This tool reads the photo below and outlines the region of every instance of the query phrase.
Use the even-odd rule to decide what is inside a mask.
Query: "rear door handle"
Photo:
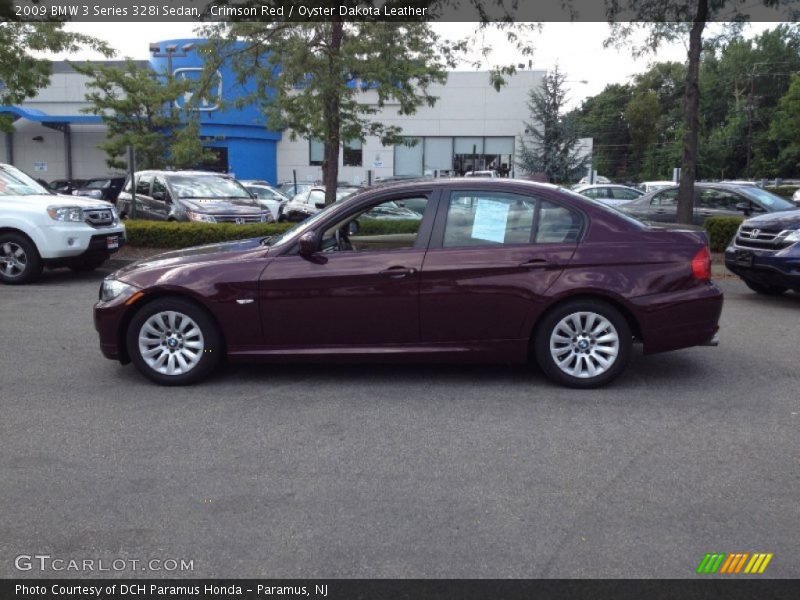
[[[395,266],[378,273],[382,276],[392,279],[401,279],[407,276],[412,275],[416,273],[416,269],[412,268],[408,268],[400,266]]]
[[[550,262],[544,259],[535,258],[519,264],[520,268],[546,268],[553,265]]]

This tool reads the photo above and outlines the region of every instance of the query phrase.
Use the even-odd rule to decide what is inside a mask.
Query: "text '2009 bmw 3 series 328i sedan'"
[[[103,354],[124,364],[131,361],[149,379],[167,385],[192,383],[209,374],[224,356],[231,361],[482,362],[523,363],[533,356],[548,377],[561,384],[584,389],[608,383],[625,369],[634,341],[641,342],[645,355],[716,342],[723,295],[710,280],[710,259],[705,232],[656,228],[587,198],[553,186],[522,181],[465,179],[422,181],[368,189],[323,210],[280,236],[213,245],[166,253],[121,269],[104,280],[94,314]],[[401,205],[408,200],[422,207],[422,219],[375,219],[382,205]]]

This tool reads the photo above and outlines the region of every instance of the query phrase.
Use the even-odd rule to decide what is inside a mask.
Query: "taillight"
[[[692,260],[692,274],[695,279],[706,280],[711,280],[711,256],[708,247],[704,245],[696,254]]]

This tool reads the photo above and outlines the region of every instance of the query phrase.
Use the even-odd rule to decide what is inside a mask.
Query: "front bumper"
[[[768,249],[758,249],[738,246],[733,243],[725,250],[725,264],[727,269],[741,278],[763,284],[779,286],[796,289],[800,289],[800,244],[796,244],[780,250]]]
[[[57,225],[46,229],[46,243],[40,245],[40,254],[44,260],[80,257],[85,254],[112,253],[125,242],[125,229],[123,224],[100,229],[87,226],[81,226]],[[118,244],[116,248],[108,248],[108,238],[116,238]]]

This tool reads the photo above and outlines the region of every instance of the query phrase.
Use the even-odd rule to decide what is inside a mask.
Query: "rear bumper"
[[[718,325],[723,303],[723,294],[712,282],[700,284],[692,289],[640,297],[632,300],[640,327],[644,354],[651,354],[696,346],[714,346],[718,344]]]

